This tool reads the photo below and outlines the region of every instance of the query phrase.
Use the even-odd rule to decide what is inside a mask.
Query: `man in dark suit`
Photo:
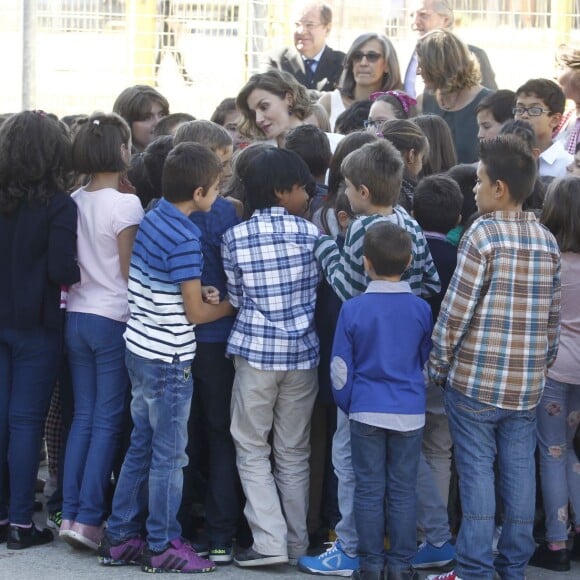
[[[412,28],[421,38],[433,29],[452,29],[454,22],[454,16],[453,11],[447,0],[416,0],[411,11]],[[495,79],[495,75],[487,55],[483,49],[472,45],[467,45],[471,52],[479,62],[483,86],[494,90],[498,88]],[[407,67],[404,79],[404,87],[406,92],[414,97],[423,91],[423,87],[420,77],[418,80],[416,75],[417,65],[417,59],[415,51]]]
[[[343,64],[345,56],[343,52],[334,50],[326,45],[326,39],[331,29],[332,21],[332,10],[327,4],[317,1],[309,1],[296,11],[296,20],[294,24],[294,47],[279,49],[269,54],[264,65],[264,70],[275,69],[285,71],[293,75],[306,88],[318,91],[332,91],[337,85],[343,70]]]

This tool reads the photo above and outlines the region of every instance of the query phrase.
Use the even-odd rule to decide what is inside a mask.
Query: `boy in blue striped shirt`
[[[125,335],[127,366],[132,384],[131,413],[134,425],[131,440],[118,481],[105,537],[98,551],[100,562],[108,565],[139,564],[147,572],[209,572],[215,568],[213,563],[198,556],[190,545],[182,540],[177,515],[182,493],[182,469],[186,463],[187,423],[193,389],[191,365],[196,349],[194,324],[209,322],[233,313],[230,302],[218,302],[215,289],[201,289],[202,258],[199,229],[187,218],[192,211],[209,211],[217,196],[221,165],[217,156],[202,144],[184,143],[172,150],[166,160],[163,172],[163,197],[155,208],[146,215],[139,228],[134,245],[129,274],[129,295],[130,317]],[[145,523],[147,542],[140,536]]]

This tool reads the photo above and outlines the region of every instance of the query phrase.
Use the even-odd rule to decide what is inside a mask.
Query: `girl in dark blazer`
[[[80,274],[75,258],[77,215],[75,204],[65,192],[65,182],[70,166],[70,141],[66,127],[55,118],[40,111],[24,111],[8,118],[0,128],[0,542],[7,542],[9,549],[22,549],[49,542],[54,538],[48,529],[38,529],[32,522],[33,503],[41,437],[60,360],[62,341],[62,320],[61,302],[65,288],[79,280]]]

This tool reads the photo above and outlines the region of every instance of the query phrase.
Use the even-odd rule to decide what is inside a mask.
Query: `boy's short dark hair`
[[[370,261],[375,272],[379,276],[391,276],[402,275],[408,267],[412,253],[412,240],[410,234],[404,229],[397,225],[390,222],[380,222],[371,226],[365,234],[363,244],[363,255]]]
[[[537,169],[536,161],[526,144],[519,138],[513,135],[500,135],[493,139],[479,141],[479,160],[485,167],[486,172],[491,182],[502,181],[507,185],[511,199],[518,203],[523,203],[532,191],[536,179]]]
[[[233,140],[231,134],[223,127],[211,121],[203,120],[195,120],[181,124],[176,131],[174,138],[174,144],[177,145],[184,142],[196,142],[208,146],[211,150],[215,152],[222,149],[233,146]]]
[[[477,211],[477,206],[475,202],[474,188],[477,181],[477,169],[475,165],[471,164],[458,164],[448,170],[445,175],[453,179],[458,185],[463,197],[463,203],[461,211],[461,225],[464,226],[468,218]]]
[[[529,147],[530,151],[538,147],[536,134],[532,126],[529,122],[522,120],[517,120],[513,119],[506,122],[501,128],[499,132],[500,135],[513,135],[521,139]]]
[[[537,79],[530,79],[516,90],[516,100],[519,95],[524,95],[528,96],[533,95],[544,102],[552,114],[557,113],[563,114],[565,109],[565,104],[566,98],[562,88],[553,80],[542,78]]]
[[[279,200],[275,193],[291,190],[294,185],[305,185],[310,196],[314,193],[314,182],[306,164],[298,154],[290,150],[271,147],[263,149],[250,163],[241,178],[246,192],[246,198],[251,210],[264,209],[279,205]]]
[[[126,121],[120,116],[114,113],[107,114],[96,112],[89,117],[79,121],[79,127],[73,139],[72,156],[73,169],[79,174],[89,174],[105,172],[118,172],[127,170],[128,160],[123,155],[121,149],[122,144],[128,146],[131,138],[131,131]]]
[[[305,161],[312,175],[317,176],[324,175],[328,169],[332,155],[329,140],[326,134],[320,129],[313,125],[306,124],[300,125],[288,131],[285,137],[285,148],[295,152]]]
[[[221,163],[217,155],[206,146],[201,144],[188,142],[180,144],[170,151],[165,161],[162,178],[162,191],[166,200],[172,203],[177,203],[191,200],[194,190],[200,187],[204,188],[204,195],[220,176],[222,169]]]
[[[516,93],[513,91],[505,89],[500,89],[490,94],[482,99],[476,109],[476,114],[477,114],[483,111],[489,111],[494,119],[499,123],[503,123],[513,118],[513,109],[516,97]]]
[[[157,195],[160,195],[162,190],[162,176],[164,163],[169,153],[173,147],[173,135],[163,135],[156,138],[151,142],[147,146],[143,152],[143,161],[147,177]]]
[[[402,183],[404,164],[401,154],[391,143],[383,139],[365,145],[346,156],[341,165],[341,172],[357,189],[362,185],[366,186],[369,190],[373,204],[385,206],[394,205],[399,195]]]
[[[157,137],[165,135],[173,135],[174,129],[179,125],[183,123],[196,120],[194,116],[188,113],[177,112],[179,113],[171,113],[160,119],[154,129],[154,137]]]
[[[347,135],[353,132],[364,130],[364,124],[368,117],[372,103],[369,99],[362,101],[356,101],[346,109],[336,118],[334,130],[337,133]]]
[[[463,196],[458,184],[452,178],[442,175],[431,175],[422,179],[416,187],[413,198],[413,214],[415,219],[424,230],[446,234],[457,225],[461,214],[463,203]]]

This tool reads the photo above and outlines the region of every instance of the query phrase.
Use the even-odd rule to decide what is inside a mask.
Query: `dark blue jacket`
[[[408,284],[402,282],[396,283],[382,282],[382,287],[372,281],[366,293],[346,301],[342,306],[335,334],[331,365],[331,374],[334,398],[338,406],[347,414],[366,412],[407,415],[425,413],[426,390],[422,370],[431,350],[432,315],[428,304],[422,299],[412,294]],[[401,292],[395,292],[396,284],[401,285]],[[382,291],[384,285],[390,285],[390,290]]]
[[[0,327],[26,330],[40,327],[57,329],[62,323],[60,304],[61,285],[70,286],[80,280],[80,272],[76,259],[77,208],[72,199],[64,193],[58,192],[45,204],[38,203],[32,204],[22,203],[18,209],[8,214],[0,213]]]

